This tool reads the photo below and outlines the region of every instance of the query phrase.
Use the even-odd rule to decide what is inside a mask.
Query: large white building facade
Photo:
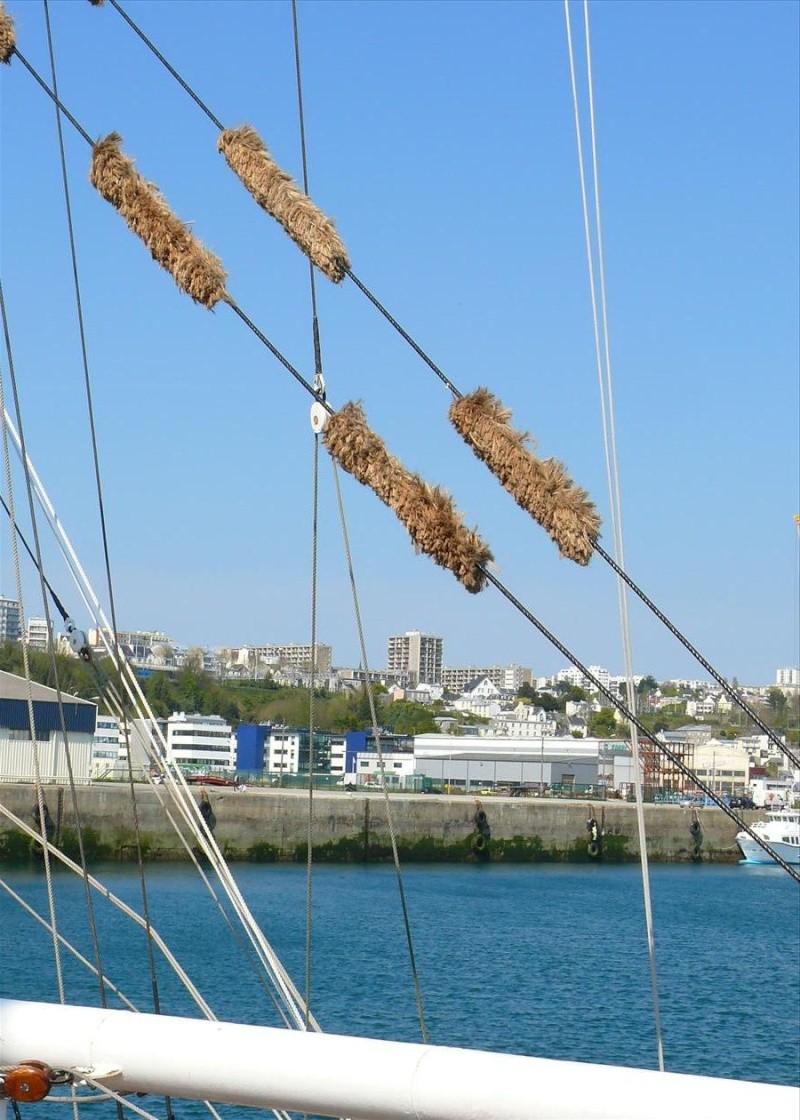
[[[235,765],[235,742],[230,725],[220,716],[182,713],[174,713],[167,721],[167,750],[169,758],[177,765],[223,770],[232,769]]]

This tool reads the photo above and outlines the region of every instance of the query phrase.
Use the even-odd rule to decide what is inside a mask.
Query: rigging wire
[[[103,677],[95,662],[91,661],[90,666],[95,672],[97,685],[102,694],[108,694],[106,701],[111,709],[116,711],[124,719],[124,714],[122,702],[116,694],[111,683]],[[105,632],[108,628],[107,620],[103,618],[101,613],[95,612],[92,603],[96,601],[86,594],[85,589],[81,588],[80,582],[74,569],[72,573],[78,585],[87,608],[93,615],[96,625],[100,628],[105,627],[105,630],[101,629],[101,639],[107,642]],[[152,712],[142,696],[143,707],[139,706],[138,697],[126,684],[126,690],[140,717],[152,726],[157,726]],[[164,767],[159,754],[156,750],[150,760],[157,764],[161,764],[163,774],[167,782],[167,788],[175,785],[174,780],[168,769]],[[197,839],[204,840],[203,832],[198,833],[194,822],[187,813],[186,807],[178,802],[178,808],[182,812],[189,827]],[[37,494],[47,514],[46,499],[39,490],[40,483],[31,464],[30,469],[37,488]],[[187,847],[185,839],[181,834],[177,825],[167,810],[167,814],[176,830],[182,843]],[[161,797],[161,787],[153,786],[157,797],[163,808],[165,807]],[[107,643],[107,652],[112,659],[116,653],[114,649]],[[203,875],[209,890],[213,893],[211,886],[207,879]],[[12,436],[16,435],[7,417]],[[213,864],[213,853],[206,852]],[[163,741],[160,750],[166,749]],[[278,1007],[279,1013],[283,1014],[282,1008]],[[138,688],[138,682],[133,678],[134,683]],[[286,1025],[290,1025],[288,1020],[284,1018]],[[67,550],[65,549],[65,559],[67,559]],[[274,996],[269,993],[272,998],[274,1003]]]
[[[191,796],[185,778],[178,768],[171,770],[165,764],[166,742],[138,681],[124,660],[120,666],[121,683],[131,703],[148,728],[159,740],[158,747],[154,744],[149,758],[166,779],[164,786],[212,866],[244,928],[260,962],[281,996],[296,1028],[304,1029],[304,1019],[301,1009],[301,997],[251,913],[213,838],[206,832],[197,804]],[[113,662],[119,651],[108,639],[111,630],[98,599],[29,457],[23,454],[36,495],[59,545],[64,560],[87,610],[98,628],[101,641]],[[18,454],[23,457],[22,444],[6,409],[3,409],[4,428],[11,437]],[[319,1030],[318,1025],[312,1020],[312,1029]]]
[[[621,497],[615,423],[601,215],[588,9],[588,0],[584,0],[584,41],[586,60],[592,159],[592,184],[595,203],[594,224],[595,248],[598,264],[602,322],[603,352],[601,352],[591,226],[589,218],[581,123],[571,25],[569,0],[564,0],[564,7],[570,78],[572,90],[585,242],[591,302],[605,460],[615,554],[620,567],[624,567],[624,550]],[[637,727],[631,722],[630,727],[636,797],[636,814],[640,853],[643,899],[658,1065],[660,1071],[664,1071],[664,1052],[647,847],[644,814],[643,780]],[[626,584],[617,576],[617,589],[628,702],[631,711],[636,714],[636,697]]]
[[[312,522],[311,591],[311,647],[309,701],[309,740],[308,751],[306,889],[305,982],[305,1013],[307,1030],[311,1001],[312,951],[313,895],[314,784],[315,768],[315,697],[317,661],[316,652],[317,626],[318,562],[319,459],[319,434],[315,432],[313,438]]]
[[[782,866],[788,867],[769,847],[763,839],[758,836],[714,793],[701,781],[699,777],[681,763],[676,758],[662,742],[656,739],[654,743],[660,751],[673,761],[682,772],[700,789],[704,791],[717,804],[745,831]],[[254,330],[258,335],[279,358],[286,367],[307,389],[312,396],[319,400],[318,396],[308,383],[258,330],[235,304],[230,302],[234,309]],[[490,582],[501,590],[504,595],[514,604],[518,604],[523,613],[541,629],[541,625],[499,580],[490,573],[483,563],[476,564],[477,569],[483,576],[484,582]],[[600,686],[594,677],[587,670],[585,674],[589,680],[598,685],[598,689],[621,714],[628,720],[635,718],[626,706],[615,696],[606,689]],[[269,949],[272,966],[278,971],[272,973],[276,983],[283,987],[284,992],[292,989],[294,996],[299,999],[299,995],[280,964]],[[77,567],[71,570],[80,584],[81,579],[85,581],[85,587],[89,586],[84,573],[77,562],[74,552],[69,545],[70,563],[74,561]],[[267,943],[256,923],[247,927],[250,934],[257,939],[261,939],[259,947],[266,950]],[[243,913],[248,910],[231,877],[229,884],[230,890],[236,894],[243,907]],[[62,528],[51,521],[57,534],[63,543],[65,539]],[[54,94],[40,77],[39,82],[51,98],[54,98]],[[638,722],[637,729],[648,738],[651,734]],[[209,844],[214,848],[221,862],[222,858],[212,836]],[[205,830],[201,827],[199,835],[203,844],[208,843],[204,835]],[[97,609],[99,609],[99,603],[92,590],[91,599]],[[192,803],[197,823],[201,819],[196,806]],[[330,414],[332,410],[326,402],[319,401]],[[134,680],[133,686],[142,698],[141,689]],[[781,749],[785,748],[772,732],[772,738],[776,739]],[[547,636],[551,633],[544,628],[540,631]],[[572,655],[569,656],[572,662],[580,667],[580,663],[572,659]],[[559,642],[555,648],[563,649]],[[549,637],[551,641],[556,641],[553,637]],[[222,874],[218,869],[218,873],[222,879]],[[79,570],[81,574],[79,578],[77,574]],[[87,607],[90,601],[87,599]]]
[[[800,758],[757,713],[752,707],[724,678],[699,651],[668,616],[654,603],[634,580],[596,540],[592,548],[655,615],[669,631],[712,677],[734,704],[742,710],[782,754],[788,758],[794,766],[800,768]],[[359,289],[451,392],[456,399],[461,399],[463,395],[440,368],[349,267],[347,273]]]
[[[677,626],[658,609],[627,573],[617,568],[608,553],[596,541],[593,548],[615,571],[686,649],[708,671],[726,694],[791,762],[800,769],[800,759],[758,715],[739,693],[702,657]],[[457,401],[464,396],[446,374],[392,315],[348,264],[344,272],[429,368],[442,382]],[[223,130],[223,124],[123,8],[117,0],[108,1],[218,129]],[[314,393],[308,383],[234,303],[230,301],[233,309],[285,367],[309,392]],[[21,59],[45,91],[53,94],[27,61]],[[93,143],[86,133],[69,114],[68,117],[88,142]],[[13,52],[20,56],[16,46]]]
[[[24,673],[27,684],[26,701],[30,736],[33,748],[35,796],[43,858],[56,980],[60,1003],[65,1003],[65,994],[61,956],[57,930],[56,913],[52,874],[47,846],[46,813],[41,778],[41,764],[38,739],[36,734],[27,643],[23,643],[22,649]],[[16,526],[10,456],[8,441],[9,428],[5,400],[4,377],[0,369],[0,406],[3,412],[4,421],[2,429],[5,478],[9,501],[12,547],[18,601],[21,608],[23,603],[18,541],[15,531]],[[14,364],[2,280],[0,280],[0,310],[8,365],[18,422],[20,414]],[[37,553],[40,554],[34,521],[34,536]],[[22,429],[20,423],[20,440],[24,448]]]
[[[199,811],[192,800],[195,822],[199,827],[198,837],[207,850],[221,880],[227,883],[226,888],[246,926],[248,932],[272,978],[288,1003],[298,1027],[304,1028],[304,1017],[300,1010],[300,996],[251,915],[227,868],[223,870],[224,861],[212,837],[206,837]],[[227,297],[226,301],[284,366],[316,400],[320,400],[320,396],[314,389],[252,322],[231,298]],[[86,132],[66,109],[56,95],[15,47],[14,52],[50,98],[61,108],[65,115],[89,144],[93,143]],[[323,401],[319,401],[330,415],[334,411]],[[91,600],[99,607],[96,597],[92,591]],[[134,684],[141,697],[141,690]],[[77,571],[73,568],[73,574],[77,576]],[[188,789],[184,789],[188,798]]]
[[[112,620],[115,611],[104,503],[101,479],[85,325],[83,312],[76,243],[60,107],[56,103],[55,113],[61,173],[70,251],[71,265],[85,387],[105,563]],[[83,878],[84,893],[98,974],[101,1006],[107,1006],[99,938],[86,865],[83,823],[70,766],[70,785]],[[144,872],[138,810],[132,776],[130,750],[127,751],[139,879],[146,926],[145,932],[147,957],[155,1012],[161,1013],[152,941],[149,935],[150,918]],[[43,0],[52,88],[58,98],[57,69],[48,0]],[[169,1099],[165,1098],[167,1120],[172,1120],[172,1111]],[[117,1103],[117,1112],[121,1120],[121,1108]]]
[[[315,708],[318,575],[319,451],[320,433],[315,430],[313,437],[311,588],[311,647],[309,709],[307,850],[306,877],[305,1001],[307,1019],[310,1011],[311,997],[313,907],[313,832],[315,733]],[[292,23],[300,144],[303,170],[304,190],[308,194],[308,168],[298,22],[296,0],[291,0]],[[313,264],[308,260],[315,373],[314,390],[324,396],[324,383],[317,307],[316,286]]]
[[[358,634],[361,659],[365,673],[365,682],[379,764],[385,806],[405,932],[422,1041],[427,1044],[428,1036],[420,982],[416,962],[410,920],[405,893],[390,801],[374,695],[371,680],[358,593],[337,465],[332,459],[332,467],[341,527]]]
[[[395,834],[393,814],[390,803],[374,695],[369,675],[366,648],[344,509],[336,463],[332,460],[338,507],[350,579],[362,657],[366,672],[366,687],[381,776],[395,871],[410,961],[422,1041],[427,1043],[428,1037],[419,978],[416,965],[410,921],[406,902],[401,865]],[[304,192],[309,195],[308,167],[297,5],[297,0],[291,0],[298,109],[301,145]],[[316,645],[318,470],[319,435],[315,432],[313,493],[314,497],[313,522],[312,620],[312,673],[310,706],[313,715],[314,683],[314,670],[316,662]],[[316,297],[316,282],[313,264],[308,260],[315,364],[315,388],[323,397],[325,393]],[[306,975],[310,978],[311,958],[311,802],[313,786],[311,767],[314,755],[313,724],[312,719],[309,752],[309,829]],[[310,990],[307,996],[307,1007],[310,1001]]]
[[[508,601],[524,617],[592,684],[627,721],[633,723],[641,734],[651,742],[686,777],[734,822],[740,830],[744,831],[796,881],[800,884],[800,873],[791,866],[761,837],[713,790],[701,779],[669,748],[649,732],[629,708],[592,674],[590,670],[488,569],[484,569],[485,577]]]
[[[217,1018],[193,982],[155,928],[151,926],[151,935],[157,946],[200,1010],[210,1021]],[[142,928],[144,928],[144,919],[129,905],[117,896],[99,880],[89,873],[89,883],[98,894]],[[18,829],[40,843],[40,834],[0,801],[0,814]],[[51,842],[45,841],[48,853],[70,870],[77,874],[83,874],[80,866]]]

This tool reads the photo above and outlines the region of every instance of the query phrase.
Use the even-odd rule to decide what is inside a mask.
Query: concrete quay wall
[[[491,832],[488,844],[480,846],[475,820],[476,805],[474,797],[393,794],[390,799],[395,835],[400,855],[406,861],[462,861],[485,857],[498,862],[589,861],[587,820],[594,816],[601,831],[601,858],[610,862],[638,859],[639,850],[635,806],[617,801],[596,802],[553,799],[486,797],[480,800]],[[307,794],[302,791],[248,789],[244,792],[209,786],[208,792],[216,821],[213,834],[229,859],[258,861],[305,860],[308,828]],[[391,858],[391,840],[383,793],[314,792],[313,840],[316,860],[335,862],[379,861]],[[735,842],[736,825],[719,809],[688,810],[672,806],[645,805],[648,856],[656,861],[688,861],[695,859],[730,862],[740,858]],[[134,816],[128,785],[100,783],[77,789],[77,805],[88,860],[136,858]],[[189,859],[168,818],[169,797],[165,787],[135,786],[137,816],[147,859]],[[54,841],[73,858],[77,855],[77,819],[70,789],[48,785],[44,796],[55,827]],[[34,790],[31,785],[0,784],[0,804],[33,826]],[[0,814],[0,858],[21,858],[29,855],[30,839],[5,816]],[[194,786],[193,795],[199,802],[200,790]],[[757,812],[744,815],[755,820]]]

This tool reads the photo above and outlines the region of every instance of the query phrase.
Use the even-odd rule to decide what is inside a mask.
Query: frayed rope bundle
[[[539,460],[526,445],[529,434],[515,431],[509,424],[511,413],[488,390],[481,388],[454,402],[450,409],[450,419],[457,431],[515,499],[551,536],[563,556],[585,566],[589,562],[598,536],[601,522],[587,493],[570,479],[562,463],[555,459]]]
[[[0,62],[5,63],[9,63],[16,44],[16,39],[13,20],[10,15],[6,12],[4,4],[0,3]]]
[[[284,229],[316,266],[336,284],[342,280],[349,265],[347,251],[333,224],[316,206],[312,201],[275,162],[256,131],[249,124],[223,131],[218,142],[218,147],[230,167],[259,205],[280,223]]]
[[[451,571],[467,590],[473,593],[481,591],[487,582],[483,568],[492,560],[491,551],[476,533],[465,528],[451,498],[438,488],[430,486],[419,476],[408,471],[387,450],[381,439],[368,428],[364,412],[359,404],[350,402],[329,418],[324,433],[324,439],[329,452],[341,467],[370,489],[395,512],[408,531],[416,547],[433,558],[437,564]]]
[[[90,180],[102,196],[118,210],[131,230],[144,242],[154,259],[172,275],[177,285],[194,300],[211,309],[219,300],[227,298],[225,287],[226,273],[220,260],[206,248],[172,212],[156,187],[142,178],[135,169],[133,162],[120,151],[121,137],[114,133],[94,145]]]

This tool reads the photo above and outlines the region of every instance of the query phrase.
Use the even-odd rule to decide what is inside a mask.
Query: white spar
[[[35,1059],[56,1069],[121,1070],[105,1083],[120,1093],[148,1093],[367,1120],[613,1120],[671,1120],[684,1114],[729,1120],[732,1115],[770,1116],[770,1120],[796,1120],[800,1112],[800,1090],[788,1087],[619,1067],[549,1060],[460,1049],[91,1008],[0,1000],[0,1065]]]

